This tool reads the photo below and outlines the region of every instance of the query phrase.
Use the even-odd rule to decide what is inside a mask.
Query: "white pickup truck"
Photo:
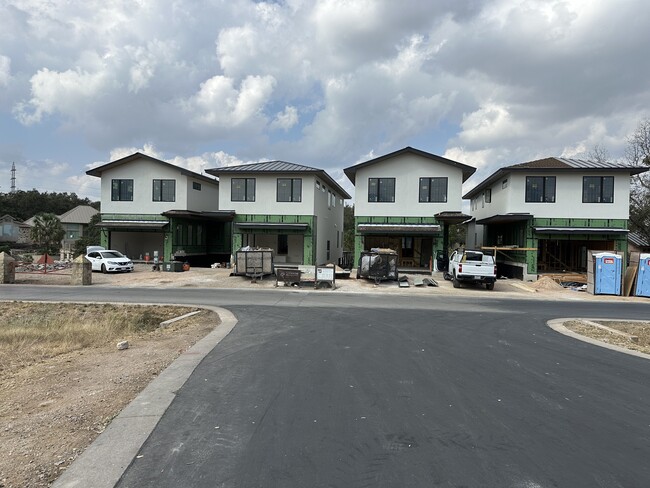
[[[452,280],[454,288],[459,288],[462,281],[463,282],[480,283],[485,284],[488,290],[493,290],[496,279],[496,266],[493,257],[485,254],[479,250],[456,250],[450,255],[449,262],[448,279]]]

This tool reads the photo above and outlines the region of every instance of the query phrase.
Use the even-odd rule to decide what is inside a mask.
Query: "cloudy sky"
[[[622,156],[626,138],[650,112],[650,7],[646,0],[194,0],[0,0],[0,192],[9,192],[12,161],[17,165],[17,189],[68,192],[99,200],[99,179],[84,175],[88,168],[140,151],[199,172],[217,166],[276,159],[324,168],[348,190],[352,188],[341,169],[409,145],[480,168],[464,187],[467,191],[498,167],[548,156],[584,157],[597,144],[606,147],[613,159]]]

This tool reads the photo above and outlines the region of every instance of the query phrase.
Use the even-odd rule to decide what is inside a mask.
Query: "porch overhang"
[[[306,223],[296,223],[274,222],[239,222],[235,223],[235,227],[242,230],[291,230],[306,231],[310,225]]]
[[[511,213],[509,214],[505,214],[495,215],[484,219],[476,220],[476,223],[482,225],[498,224],[502,224],[525,221],[531,219],[534,215],[527,213]]]
[[[446,212],[441,212],[434,215],[437,221],[446,223],[451,225],[463,223],[471,219],[471,216],[460,212],[452,212],[448,211]]]
[[[172,210],[161,213],[164,216],[170,218],[176,217],[177,218],[182,218],[196,220],[216,222],[229,222],[233,220],[235,216],[235,211],[230,210],[216,211],[201,211],[179,210]]]
[[[387,235],[438,235],[441,231],[441,225],[425,224],[359,224],[357,227],[358,232],[364,234]]]
[[[127,229],[150,230],[161,230],[170,222],[161,220],[153,221],[143,221],[121,220],[105,220],[107,221],[102,221],[97,224],[98,227],[110,229],[120,229],[122,230]]]
[[[600,235],[613,234],[624,235],[628,233],[628,229],[614,228],[605,228],[583,227],[533,227],[534,231],[539,234],[549,234],[553,235],[562,234],[579,234]]]

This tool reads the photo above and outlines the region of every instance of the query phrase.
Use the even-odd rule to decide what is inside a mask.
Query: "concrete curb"
[[[617,345],[611,344],[575,333],[564,326],[564,323],[568,321],[579,320],[613,320],[611,319],[603,319],[593,318],[589,319],[575,318],[559,318],[548,321],[547,325],[555,331],[578,340],[626,354],[650,360],[650,354],[628,349]],[[641,320],[627,320],[631,322],[646,322]]]
[[[112,421],[106,429],[70,466],[52,485],[53,488],[113,488],[136,456],[179,390],[206,355],[224,338],[228,335],[237,323],[236,317],[229,311],[220,307],[200,306],[215,312],[220,316],[221,324],[212,332],[181,355],[164,370]]]

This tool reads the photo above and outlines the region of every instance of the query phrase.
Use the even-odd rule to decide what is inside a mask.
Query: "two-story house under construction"
[[[156,251],[160,260],[182,259],[194,264],[209,264],[215,262],[227,262],[230,258],[230,235],[233,212],[222,212],[218,210],[219,182],[215,179],[140,153],[136,153],[90,170],[86,174],[101,177],[101,244],[105,247],[118,250],[135,259],[153,258]]]
[[[417,268],[428,269],[437,252],[448,250],[448,225],[465,221],[470,216],[462,214],[462,184],[477,170],[470,166],[410,147],[399,150],[346,168],[344,172],[355,187],[355,263],[358,263],[361,252],[377,248],[389,248],[398,252],[398,266],[405,268]]]
[[[497,255],[499,274],[526,280],[535,280],[540,272],[585,272],[587,268],[587,250],[627,251],[630,183],[630,176],[644,172],[647,168],[611,162],[596,162],[574,159],[551,157],[501,168],[464,195],[464,199],[470,199],[470,212],[473,218],[468,227],[467,247],[489,246],[499,248]]]
[[[312,265],[338,261],[343,251],[343,215],[344,201],[352,197],[323,170],[283,161],[271,161],[258,163],[208,169],[207,173],[220,177],[219,208],[231,210],[234,215],[232,234],[232,252],[245,246],[270,248],[274,250],[274,262],[281,263]]]

